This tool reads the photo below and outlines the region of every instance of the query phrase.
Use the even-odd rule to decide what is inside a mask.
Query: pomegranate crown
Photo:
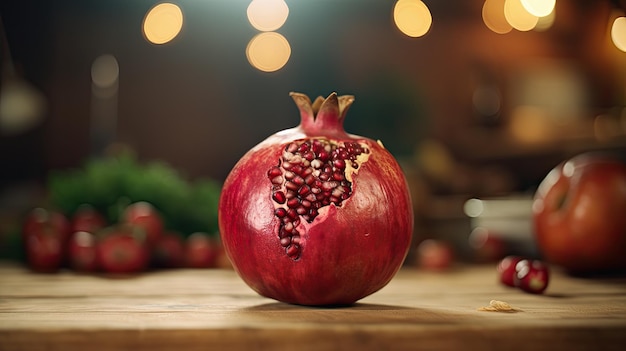
[[[326,99],[319,95],[312,103],[308,96],[304,94],[295,92],[291,92],[290,94],[300,111],[301,117],[301,126],[310,132],[324,130],[328,131],[341,129],[343,131],[343,120],[349,108],[355,100],[354,95],[346,95],[338,96],[336,92],[331,93]]]
[[[319,96],[312,102],[306,94],[295,92],[290,92],[290,95],[302,113],[305,113],[315,119],[320,115],[331,114],[336,116],[336,118],[343,119],[355,99],[353,95],[344,95],[340,96],[335,92],[331,93],[325,100],[322,96]]]

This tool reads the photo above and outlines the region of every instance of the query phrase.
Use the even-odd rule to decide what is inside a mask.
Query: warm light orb
[[[291,50],[288,40],[277,32],[263,32],[254,36],[248,44],[246,50],[246,55],[250,64],[257,69],[266,72],[273,72],[282,68],[289,60],[291,54]]]
[[[146,39],[153,44],[164,44],[171,41],[178,35],[182,28],[183,22],[183,15],[181,9],[177,5],[170,3],[160,3],[149,10],[144,19],[143,26],[143,32]]]
[[[483,20],[485,24],[489,29],[498,34],[505,34],[511,31],[512,27],[507,21],[504,14],[504,8],[505,0],[486,0],[483,6],[482,10],[482,14]]]
[[[544,31],[550,28],[554,23],[556,15],[554,9],[551,13],[545,16],[541,17],[538,18],[538,21],[534,29],[534,30],[539,31]]]
[[[119,67],[117,59],[113,55],[107,54],[106,55],[102,55],[96,58],[92,64],[91,69],[91,73],[92,81],[95,86],[105,88],[113,86],[118,81],[119,73]]]
[[[401,32],[410,37],[420,37],[426,34],[430,29],[432,22],[432,16],[427,6],[421,0],[400,0],[395,4],[394,9],[393,16],[395,24]]]
[[[286,21],[289,13],[289,9],[286,3],[282,0],[253,0],[249,5],[247,9],[247,16],[250,23],[255,29],[262,31],[274,31],[280,28]]]
[[[512,136],[520,142],[532,144],[533,143],[540,143],[550,139],[553,136],[551,126],[549,123],[549,118],[544,109],[534,106],[517,106],[511,113],[509,123],[509,129]]]
[[[533,15],[537,17],[544,17],[549,15],[555,8],[556,0],[521,0],[521,3],[526,11]]]
[[[621,16],[615,19],[612,25],[611,30],[611,38],[614,45],[621,51],[626,52],[626,17]]]
[[[525,8],[520,0],[506,0],[504,7],[504,13],[506,19],[512,27],[520,31],[528,31],[534,29],[538,22],[538,17],[528,12]]]

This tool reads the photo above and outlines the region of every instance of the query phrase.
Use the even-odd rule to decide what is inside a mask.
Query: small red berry
[[[530,293],[539,294],[543,293],[547,288],[549,281],[549,270],[547,265],[545,265],[542,261],[525,259],[518,262],[515,267],[516,272],[515,279],[515,285],[522,290]]]
[[[73,233],[68,244],[68,259],[70,268],[82,272],[91,272],[97,270],[96,247],[96,240],[95,235],[90,232],[84,231],[78,231]]]
[[[524,259],[523,257],[517,256],[507,256],[501,260],[497,266],[497,271],[499,274],[499,279],[501,283],[507,286],[515,287],[515,280],[516,270],[515,270],[517,263]]]
[[[144,241],[136,238],[132,231],[128,231],[121,228],[114,228],[112,231],[108,232],[98,240],[96,248],[96,256],[99,267],[106,272],[111,273],[135,273],[143,271],[147,268],[149,261],[149,252]]]

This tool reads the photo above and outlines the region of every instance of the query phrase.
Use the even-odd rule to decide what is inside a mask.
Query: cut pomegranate
[[[348,199],[352,192],[351,175],[368,156],[370,152],[368,148],[354,141],[338,142],[320,138],[296,140],[286,145],[276,167],[272,167],[268,172],[268,177],[272,184],[272,198],[275,203],[275,216],[281,220],[278,232],[280,242],[288,256],[294,259],[298,259],[300,255],[300,232],[296,229],[301,219],[311,223],[318,215],[320,209],[330,205],[341,206],[344,200]]]
[[[333,93],[327,98],[318,97],[313,103],[305,94],[291,93],[301,113],[301,123],[297,127],[276,133],[250,150],[234,167],[225,181],[219,203],[219,226],[226,252],[236,270],[245,282],[261,295],[285,302],[309,305],[350,304],[384,287],[401,266],[407,254],[413,231],[413,213],[406,181],[399,165],[390,153],[380,143],[367,138],[346,133],[343,128],[343,119],[354,98]]]

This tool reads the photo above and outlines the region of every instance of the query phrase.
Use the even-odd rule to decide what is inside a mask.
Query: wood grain
[[[415,349],[600,350],[622,350],[626,343],[626,279],[583,279],[566,276],[556,271],[545,295],[533,295],[499,285],[492,266],[468,266],[446,273],[430,273],[404,268],[386,288],[352,306],[336,308],[316,308],[284,304],[259,296],[251,290],[231,270],[175,270],[150,273],[127,278],[81,275],[69,272],[53,275],[32,274],[19,266],[0,265],[0,350],[162,350],[175,349],[196,350],[255,350],[265,349],[288,350],[402,350]],[[508,313],[478,311],[493,299],[507,302],[521,311]]]

